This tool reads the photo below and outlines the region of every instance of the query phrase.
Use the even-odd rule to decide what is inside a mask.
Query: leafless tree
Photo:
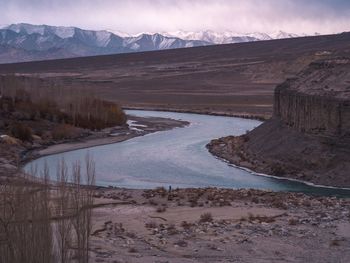
[[[81,165],[78,161],[73,165],[71,177],[69,176],[68,167],[63,159],[59,164],[55,185],[50,180],[48,167],[46,163],[41,174],[41,180],[20,176],[9,183],[0,183],[0,262],[20,263],[24,262],[29,263],[74,262],[85,263],[89,261],[89,242],[92,224],[91,219],[92,215],[91,208],[93,204],[95,173],[95,165],[91,158],[86,156],[86,171],[82,173]]]

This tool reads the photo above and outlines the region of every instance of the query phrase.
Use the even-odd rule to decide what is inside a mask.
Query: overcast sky
[[[0,0],[0,25],[23,22],[35,24],[41,24],[71,26],[75,26],[87,29],[102,29],[117,30],[133,34],[144,32],[157,32],[183,30],[190,31],[208,30],[221,31],[230,30],[238,33],[257,32],[263,32],[270,33],[279,30],[296,33],[334,33],[346,31],[350,31],[350,0],[113,0]]]

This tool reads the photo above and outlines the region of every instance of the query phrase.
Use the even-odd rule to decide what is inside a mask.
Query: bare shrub
[[[291,225],[297,225],[299,223],[298,219],[294,218],[291,218],[288,220],[288,224]]]
[[[129,248],[128,252],[131,253],[136,253],[139,251],[134,247],[130,247],[132,248]]]
[[[156,210],[156,212],[161,213],[165,212],[166,211],[166,207],[164,206],[160,206],[162,207],[158,207]]]
[[[152,221],[148,222],[145,224],[145,227],[150,229],[155,228],[159,227],[158,226],[156,222]]]
[[[334,239],[330,241],[330,246],[340,246],[340,240]]]
[[[10,132],[12,136],[17,138],[23,141],[31,141],[32,139],[32,130],[27,126],[23,124],[18,122],[19,123],[14,123],[10,128]]]
[[[181,224],[181,225],[184,229],[188,229],[192,227],[193,225],[193,224],[186,221],[182,221]]]
[[[153,206],[157,206],[159,204],[155,201],[157,200],[151,199],[149,200],[149,204]]]
[[[179,231],[177,230],[175,225],[173,224],[169,224],[171,225],[167,226],[167,230],[169,235],[175,235],[179,233]]]
[[[54,140],[58,140],[69,139],[77,137],[79,135],[78,128],[68,124],[61,124],[57,126],[52,130],[52,137]]]
[[[174,245],[176,245],[180,247],[187,247],[188,245],[188,243],[184,240],[179,240],[175,242]]]
[[[248,219],[251,223],[253,221],[258,221],[260,223],[264,222],[265,223],[271,223],[276,221],[274,216],[254,215],[252,213],[248,213]]]
[[[201,214],[199,222],[212,222],[213,220],[212,214],[209,212]]]

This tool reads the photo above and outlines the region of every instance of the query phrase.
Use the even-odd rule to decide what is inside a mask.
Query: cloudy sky
[[[134,34],[142,32],[158,32],[182,30],[190,31],[209,30],[220,31],[230,30],[238,33],[255,32],[263,32],[270,33],[280,30],[296,33],[334,33],[346,31],[350,31],[350,0],[113,0],[0,0],[0,25],[23,22],[35,24],[43,24],[81,27],[87,29],[106,29]]]

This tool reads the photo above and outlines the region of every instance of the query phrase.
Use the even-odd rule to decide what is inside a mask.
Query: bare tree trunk
[[[69,190],[68,181],[69,180],[68,169],[63,158],[57,168],[57,189],[58,187],[57,196],[57,215],[63,219],[57,222],[57,226],[56,228],[57,232],[58,254],[58,259],[60,263],[65,263],[69,261],[70,256],[70,252],[69,248],[71,244],[71,238],[72,240],[71,234],[72,226],[70,220],[66,219],[66,216],[70,213],[69,208],[71,204],[71,199],[69,194]]]

